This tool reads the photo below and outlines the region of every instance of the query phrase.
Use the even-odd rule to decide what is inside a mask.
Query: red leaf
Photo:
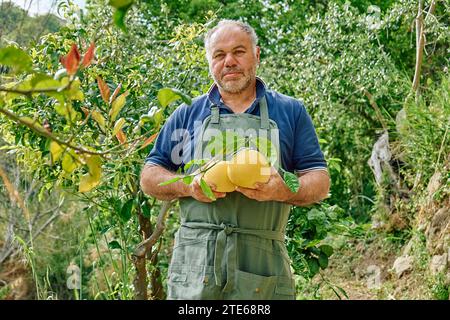
[[[87,67],[90,65],[94,57],[95,47],[95,45],[93,41],[90,45],[90,46],[84,56],[82,62],[82,66],[86,68]]]
[[[85,108],[86,107],[81,107],[82,110],[86,118],[88,116],[90,112],[89,109]]]
[[[99,77],[97,77],[97,81],[98,85],[102,98],[104,102],[109,103],[110,91],[109,87],[107,85],[104,81],[104,80]]]
[[[78,69],[80,60],[80,55],[77,48],[76,44],[73,44],[69,53],[65,56],[60,58],[60,61],[67,71],[67,74],[72,75],[74,75]]]
[[[126,136],[124,132],[123,132],[121,128],[118,132],[117,131],[116,137],[121,144],[124,144],[126,141]]]
[[[122,84],[120,83],[114,91],[112,96],[111,97],[109,101],[109,103],[112,103],[113,102],[120,91]]]
[[[155,133],[145,140],[141,148],[142,149],[146,147],[154,141],[158,134],[159,133]]]

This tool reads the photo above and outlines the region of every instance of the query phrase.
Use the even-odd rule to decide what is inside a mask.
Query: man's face
[[[221,90],[230,93],[240,93],[247,89],[254,80],[256,76],[256,69],[259,62],[260,52],[259,46],[254,53],[251,40],[249,35],[236,26],[225,26],[215,32],[210,39],[210,49],[209,66],[211,75]]]

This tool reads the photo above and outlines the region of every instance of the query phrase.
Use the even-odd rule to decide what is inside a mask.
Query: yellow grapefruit
[[[226,161],[219,161],[213,166],[205,172],[203,178],[208,185],[214,184],[216,187],[215,191],[220,192],[230,192],[235,191],[236,187],[229,179],[227,174],[228,162]]]
[[[265,156],[256,150],[246,148],[237,152],[229,162],[227,172],[229,180],[234,184],[242,187],[254,189],[254,184],[258,182],[261,183],[267,183],[270,177],[270,165]]]

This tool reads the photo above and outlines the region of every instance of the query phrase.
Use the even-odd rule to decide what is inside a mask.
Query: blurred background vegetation
[[[87,0],[83,10],[69,0],[54,2],[59,15],[30,16],[27,10],[5,0],[0,5],[0,55],[0,108],[9,112],[0,114],[0,299],[164,299],[167,273],[174,233],[178,227],[177,204],[169,209],[165,232],[146,254],[144,264],[146,293],[138,292],[139,264],[133,255],[139,243],[155,231],[162,204],[139,191],[139,173],[160,127],[181,101],[167,103],[160,89],[171,88],[174,99],[204,94],[211,84],[203,47],[203,34],[221,18],[240,19],[254,26],[258,35],[262,61],[258,73],[272,89],[302,100],[314,121],[332,181],[330,198],[314,207],[292,209],[286,239],[296,278],[298,299],[449,299],[450,219],[450,146],[449,5],[447,1],[375,0],[371,1],[313,0],[213,0],[121,1]],[[72,85],[58,93],[38,94],[39,90],[65,84],[60,57],[67,55],[74,43],[85,56],[91,42],[95,42],[95,57],[91,65],[66,78]],[[55,136],[71,145],[101,153],[97,185],[86,192],[79,192],[80,181],[94,170],[80,154],[69,147],[62,152],[62,161],[56,158],[51,141]],[[117,88],[123,100],[116,120],[109,111],[112,106],[99,83],[98,77],[104,80],[111,94]],[[30,57],[32,68],[7,57],[6,48],[20,48]],[[44,127],[53,137],[41,135],[35,126]],[[23,90],[28,94],[14,94],[10,89]],[[32,119],[32,125],[27,127],[24,117]]]

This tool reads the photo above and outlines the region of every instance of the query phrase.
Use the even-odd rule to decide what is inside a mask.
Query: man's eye
[[[218,54],[214,55],[213,59],[214,58],[215,59],[219,59],[217,58],[222,59],[224,56],[224,54]]]
[[[237,55],[241,55],[245,54],[245,51],[239,50],[240,51],[236,51],[235,54]]]

